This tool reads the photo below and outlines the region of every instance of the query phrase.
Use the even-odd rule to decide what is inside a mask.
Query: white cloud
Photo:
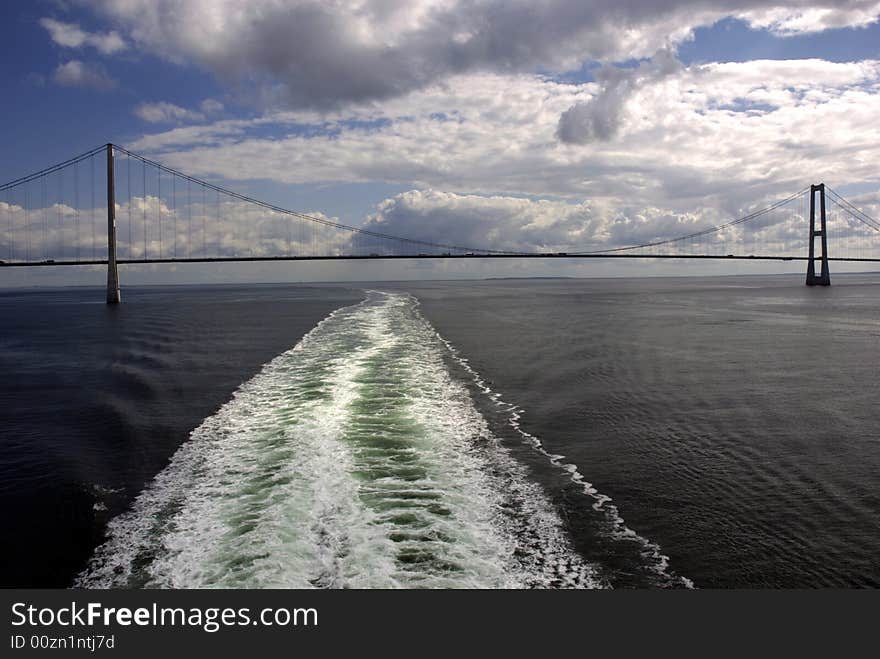
[[[588,60],[609,62],[648,57],[660,49],[673,47],[692,36],[694,28],[711,25],[726,17],[740,17],[754,26],[789,35],[832,27],[865,25],[880,16],[880,3],[875,0],[665,0],[661,2],[621,2],[617,0],[483,0],[363,0],[353,3],[316,1],[238,0],[99,0],[92,5],[102,14],[125,28],[138,47],[163,58],[196,63],[245,90],[249,96],[271,106],[327,108],[397,97],[459,75],[490,71],[501,74],[575,70]]]
[[[651,60],[641,63],[636,69],[623,69],[607,65],[598,71],[595,76],[601,87],[601,91],[590,99],[575,104],[561,115],[557,130],[557,134],[561,141],[574,144],[585,144],[594,140],[607,141],[616,136],[623,120],[623,112],[630,97],[638,87],[650,81],[656,82],[665,77],[680,73],[683,68],[671,51],[666,49],[659,51]]]
[[[878,21],[880,14],[877,3],[870,1],[842,3],[836,7],[775,8],[745,12],[740,16],[754,28],[766,29],[783,36],[790,36],[807,33],[819,32],[829,29],[848,27],[864,27]]]
[[[53,42],[61,46],[71,48],[79,48],[87,45],[93,47],[103,54],[109,55],[126,49],[126,43],[118,33],[113,31],[107,33],[87,32],[74,23],[66,23],[47,17],[39,20],[40,25],[48,31]]]
[[[524,252],[576,253],[643,244],[678,238],[718,225],[732,218],[721,216],[716,208],[698,208],[691,212],[678,212],[667,208],[645,207],[596,201],[578,203],[499,196],[462,195],[431,190],[413,190],[382,201],[364,225],[369,229],[391,235],[410,237],[469,248]],[[754,251],[756,243],[768,254],[800,253],[806,244],[806,225],[800,203],[794,203],[747,224],[719,231],[693,241],[681,241],[663,246],[663,253],[727,253],[733,242],[740,244],[740,251]],[[848,239],[875,237],[875,252],[880,253],[880,234],[836,215],[833,226],[838,254],[850,246]]]
[[[189,110],[174,104],[166,102],[156,102],[154,103],[142,103],[133,109],[133,114],[144,121],[151,123],[168,123],[184,121],[199,121],[204,120],[205,116],[203,113]]]
[[[114,88],[118,82],[109,76],[103,66],[99,64],[87,63],[77,60],[71,60],[58,66],[53,75],[55,82],[64,86],[90,87],[102,91]]]
[[[201,111],[191,110],[169,102],[162,102],[142,103],[134,108],[133,114],[144,121],[151,123],[166,123],[199,122],[204,121],[208,115],[217,114],[224,111],[224,105],[218,101],[209,98],[202,101],[199,106]]]
[[[414,237],[431,242],[508,251],[542,251],[557,252],[573,245],[592,245],[602,238],[602,209],[591,203],[574,204],[547,200],[533,200],[515,197],[466,195],[430,190],[413,190],[382,201],[365,222],[366,228],[391,235]]]
[[[568,253],[607,249],[682,236],[729,220],[710,207],[682,213],[669,209],[594,201],[575,203],[504,196],[464,195],[433,190],[411,190],[381,201],[364,222],[364,227],[374,232],[478,251],[485,249],[506,251]],[[402,245],[317,225],[227,197],[205,196],[198,187],[188,196],[179,185],[177,199],[172,200],[166,183],[162,200],[153,194],[125,196],[117,204],[119,258],[210,256],[256,256],[394,253],[395,249],[433,253],[447,249],[416,245]],[[101,254],[104,209],[74,208],[58,201],[40,209],[0,200],[0,216],[11,229],[0,234],[0,253],[15,260],[95,258]],[[794,204],[745,225],[712,234],[696,242],[684,242],[662,247],[663,253],[728,253],[732,248],[741,253],[796,254],[806,249],[807,227],[801,204]],[[838,212],[829,200],[829,231],[835,256],[880,256],[880,233]],[[873,193],[851,199],[876,218],[880,209],[880,195]],[[310,215],[333,220],[314,210]]]
[[[224,104],[214,99],[207,98],[201,102],[200,107],[203,113],[208,114],[216,114],[224,111],[225,107]]]
[[[790,34],[868,24],[880,10],[878,2],[716,1],[645,3],[595,2],[377,3],[366,0],[353,7],[327,3],[140,2],[104,0],[100,8],[126,28],[140,48],[185,61],[193,61],[238,84],[254,83],[260,99],[286,103],[252,119],[227,119],[146,135],[131,145],[191,174],[228,180],[269,179],[288,184],[377,183],[416,189],[385,201],[368,220],[389,232],[482,245],[487,237],[495,248],[524,249],[508,243],[511,226],[520,240],[542,240],[542,248],[563,250],[581,240],[609,244],[675,235],[742,214],[814,182],[876,184],[880,142],[880,61],[837,63],[817,59],[715,63],[685,67],[674,58],[675,47],[699,25],[709,25],[726,16],[738,17],[755,27]],[[533,73],[579,66],[584,59],[617,60],[631,57],[651,57],[636,67],[602,66],[594,83],[566,84]],[[222,104],[205,101],[199,111],[172,106],[154,115],[164,121],[182,121],[222,111]],[[202,21],[184,20],[198,12]]]
[[[416,0],[360,0],[354,3],[204,0],[97,0],[91,4],[122,33],[88,33],[71,23],[43,23],[55,42],[69,48],[93,47],[106,54],[130,47],[178,62],[201,66],[229,84],[236,100],[251,97],[269,109],[254,118],[231,119],[221,102],[208,98],[190,109],[167,102],[143,103],[134,112],[147,122],[173,124],[130,145],[179,169],[209,179],[268,179],[287,184],[385,183],[402,194],[371,191],[368,210],[379,196],[391,195],[366,214],[367,225],[381,232],[495,249],[564,251],[668,238],[735,217],[816,181],[863,190],[877,187],[880,152],[880,62],[760,61],[683,66],[673,57],[678,45],[691,37],[694,29],[730,16],[782,36],[867,25],[877,20],[880,2],[864,0],[622,0]],[[260,254],[286,248],[285,224],[232,204],[222,211],[236,217],[219,228],[229,250],[255,247]],[[54,72],[57,83],[107,88],[115,84],[101,68],[72,59]],[[758,224],[768,241],[804,240],[803,227],[782,215]],[[534,72],[577,70],[588,59],[604,62],[592,84],[564,84]],[[183,216],[150,196],[131,200],[136,213],[156,213],[168,223]],[[194,238],[179,226],[171,234],[182,245]],[[610,65],[631,58],[649,59],[634,67]],[[877,194],[863,198],[877,215]],[[200,225],[198,205],[185,210]],[[147,252],[157,249],[156,236],[150,236]],[[135,256],[145,246],[124,245]]]
[[[571,199],[616,199],[644,205],[684,210],[707,202],[733,212],[751,199],[786,194],[824,178],[830,183],[877,181],[876,163],[880,157],[880,62],[838,63],[815,60],[714,64],[682,68],[633,88],[620,109],[618,130],[614,139],[583,144],[562,144],[555,138],[560,116],[569,108],[602,94],[599,84],[569,85],[527,76],[469,75],[375,106],[365,105],[328,115],[307,112],[270,114],[254,120],[224,121],[146,136],[131,145],[135,150],[146,150],[184,171],[231,180],[270,178],[284,183],[379,182],[457,192],[521,194]]]

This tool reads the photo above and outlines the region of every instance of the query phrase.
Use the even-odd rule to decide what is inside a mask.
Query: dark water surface
[[[755,587],[880,586],[880,279],[876,276],[839,276],[831,288],[807,288],[796,276],[534,282],[492,282],[426,287],[417,292],[426,315],[503,397],[524,408],[523,428],[541,438],[550,452],[563,453],[602,492],[612,497],[629,526],[660,545],[676,570],[703,587]],[[577,520],[583,505],[575,498],[563,503],[569,520]]]
[[[72,289],[34,292],[6,291],[0,295],[0,506],[4,532],[0,565],[0,584],[7,586],[67,586],[100,541],[107,518],[125,509],[147,480],[155,475],[193,428],[225,402],[240,383],[257,373],[263,364],[291,346],[332,310],[361,300],[362,292],[339,289],[232,287],[203,287],[127,288],[120,308],[106,306],[100,289]]]
[[[807,289],[798,277],[446,282],[312,287],[274,286],[127,289],[121,308],[106,308],[97,289],[0,293],[0,514],[3,518],[1,585],[198,586],[682,586],[880,586],[880,382],[880,276],[839,276],[829,289]]]

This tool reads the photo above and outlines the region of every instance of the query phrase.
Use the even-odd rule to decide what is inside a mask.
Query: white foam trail
[[[127,512],[108,523],[108,537],[74,585],[85,587],[586,587],[602,585],[596,570],[572,550],[560,518],[538,485],[527,478],[525,469],[497,440],[471,400],[467,388],[450,374],[444,361],[446,345],[419,312],[411,295],[370,292],[363,303],[335,311],[292,348],[269,363],[215,414],[204,421]]]

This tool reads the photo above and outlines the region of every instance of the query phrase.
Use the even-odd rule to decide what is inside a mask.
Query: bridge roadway
[[[694,259],[773,261],[809,261],[809,256],[722,255],[701,254],[697,255],[655,254],[607,254],[529,253],[487,254],[468,253],[462,254],[367,255],[280,256],[155,258],[141,259],[117,259],[117,264],[167,264],[190,263],[237,262],[310,261],[343,260],[390,260],[413,259],[545,259],[557,258],[570,259]],[[108,265],[108,260],[51,260],[20,262],[7,262],[0,260],[0,267],[68,266],[87,265]],[[828,257],[827,261],[848,262],[880,262],[880,258]],[[821,256],[814,259],[821,260]]]

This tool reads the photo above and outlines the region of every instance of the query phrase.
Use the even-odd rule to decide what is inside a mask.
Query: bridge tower
[[[828,263],[825,194],[825,187],[823,182],[817,185],[811,185],[810,196],[809,252],[806,279],[806,286],[830,286],[830,273]],[[820,203],[820,229],[816,230],[816,196],[818,192]],[[815,248],[815,238],[821,238],[821,255],[816,257]],[[816,274],[815,261],[820,259],[820,274]]]
[[[107,163],[107,203],[108,225],[108,239],[107,304],[117,304],[121,302],[117,262],[117,244],[115,208],[115,185],[113,145],[108,143],[106,147]]]

